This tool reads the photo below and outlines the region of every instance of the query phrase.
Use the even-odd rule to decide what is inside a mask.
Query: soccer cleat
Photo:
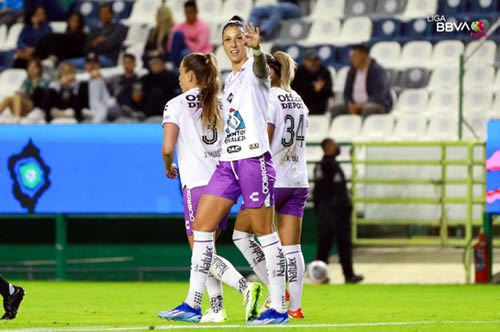
[[[255,282],[249,283],[244,295],[244,299],[246,307],[245,314],[245,318],[247,322],[253,320],[257,318],[258,314],[257,308],[259,299],[261,295],[262,289],[262,284]]]
[[[257,319],[249,321],[248,324],[254,325],[275,324],[287,324],[289,321],[289,317],[287,312],[281,313],[277,312],[274,308],[270,308],[257,318]]]
[[[184,302],[177,307],[169,311],[163,311],[158,313],[158,317],[164,319],[178,321],[182,321],[196,323],[200,322],[202,316],[201,313],[201,308],[193,308]]]
[[[259,315],[260,315],[270,308],[271,306],[271,299],[269,295],[266,299],[266,300],[259,310]]]
[[[13,286],[14,288],[14,292],[13,294],[3,298],[3,304],[5,312],[1,319],[8,320],[10,320],[16,318],[18,309],[25,295],[25,292],[23,288],[18,286]]]
[[[206,310],[201,319],[200,323],[219,323],[227,321],[227,315],[225,309],[222,309],[217,312],[215,312],[210,308]]]
[[[287,303],[290,299],[290,294],[286,288],[285,293],[285,301],[287,301]]]
[[[298,309],[294,311],[288,310],[288,314],[289,318],[296,319],[304,319],[304,315],[301,308],[299,307]]]

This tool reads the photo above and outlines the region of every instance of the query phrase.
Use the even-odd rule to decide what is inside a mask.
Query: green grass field
[[[356,331],[500,331],[500,287],[494,285],[480,286],[473,285],[463,286],[374,285],[318,286],[306,285],[304,290],[303,307],[306,319],[292,322],[281,330],[304,331],[322,331],[333,330]],[[50,282],[19,282],[28,291],[15,321],[0,321],[0,329],[31,331],[134,331],[154,329],[191,329],[215,331],[247,331],[241,297],[236,291],[225,287],[225,305],[229,320],[221,326],[167,322],[156,317],[158,311],[170,309],[182,302],[186,294],[188,283],[124,283]],[[272,330],[264,326],[263,330]]]

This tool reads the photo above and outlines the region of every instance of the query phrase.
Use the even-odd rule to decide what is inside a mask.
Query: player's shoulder
[[[189,107],[196,107],[196,103],[197,101],[199,97],[199,90],[198,88],[194,88],[187,91],[186,91],[170,100],[168,104],[173,106],[182,108]],[[191,103],[195,103],[194,105],[191,105]]]

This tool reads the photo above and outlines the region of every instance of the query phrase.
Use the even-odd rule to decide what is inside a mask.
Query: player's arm
[[[274,134],[274,129],[275,129],[274,125],[270,124],[268,124],[267,127],[269,142],[272,143],[272,141]]]
[[[253,24],[247,25],[246,23],[245,28],[247,32],[245,36],[247,42],[247,46],[253,49],[254,58],[253,69],[254,73],[258,78],[262,79],[267,78],[268,74],[268,69],[265,56],[260,47],[260,31],[258,27],[256,28]]]
[[[163,128],[164,133],[163,138],[162,151],[162,155],[165,166],[166,175],[170,178],[177,178],[177,171],[176,167],[173,163],[174,155],[174,148],[177,140],[179,129],[175,124],[170,123],[166,123]]]

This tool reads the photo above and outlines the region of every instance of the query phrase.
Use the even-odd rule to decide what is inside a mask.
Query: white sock
[[[209,271],[212,261],[214,249],[214,232],[207,232],[193,231],[193,237],[194,241],[192,253],[190,279],[190,284],[187,299],[184,301],[193,308],[197,308],[201,307],[204,290],[207,280]]]
[[[301,300],[303,288],[303,284],[305,268],[304,258],[302,253],[300,244],[294,245],[283,246],[283,251],[286,259],[287,265],[287,282],[288,282],[290,297],[289,306],[288,310],[295,311],[301,306]]]
[[[218,255],[214,255],[210,271],[215,277],[231,287],[237,290],[243,296],[248,287],[248,283],[245,277],[240,274],[231,263],[224,258]]]
[[[268,274],[269,284],[268,286],[271,298],[271,307],[277,311],[283,313],[287,311],[285,303],[285,287],[286,281],[285,277],[286,271],[286,264],[285,259],[277,233],[275,232],[270,234],[258,237],[260,243],[265,256],[267,270]]]
[[[9,295],[10,295],[14,294],[15,290],[15,289],[13,285],[9,283]]]
[[[260,280],[269,288],[269,282],[266,265],[265,256],[259,243],[254,240],[254,235],[249,233],[234,230],[233,235],[233,241],[250,265]]]
[[[220,312],[223,308],[223,293],[222,282],[216,278],[214,276],[212,273],[209,273],[207,278],[206,287],[210,302],[210,307],[214,313]]]

